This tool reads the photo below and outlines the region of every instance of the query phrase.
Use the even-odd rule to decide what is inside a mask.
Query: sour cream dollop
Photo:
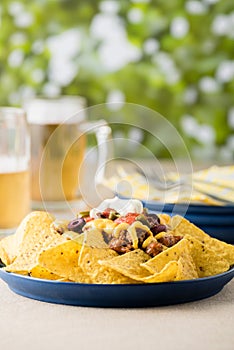
[[[125,216],[128,213],[137,213],[141,214],[143,211],[143,206],[142,202],[136,199],[120,199],[120,198],[116,196],[116,197],[109,199],[104,200],[97,208],[94,208],[90,210],[90,217],[96,219],[98,218],[97,213],[99,213],[103,211],[107,208],[111,208],[117,211],[121,216]]]

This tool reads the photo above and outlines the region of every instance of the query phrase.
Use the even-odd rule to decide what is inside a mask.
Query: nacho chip
[[[234,265],[234,245],[228,244],[227,243],[214,238],[210,238],[209,242],[206,241],[206,245],[211,249],[216,252],[217,255],[227,260],[230,266]]]
[[[165,213],[161,214],[158,215],[160,220],[160,223],[164,225],[169,225],[170,227],[171,223],[171,216],[170,216],[167,214],[163,214]]]
[[[226,243],[217,239],[213,238],[207,234],[199,228],[184,218],[180,216],[177,215],[172,218],[172,231],[171,233],[175,235],[180,235],[184,236],[184,235],[188,234],[193,237],[194,237],[203,243],[208,247],[214,251],[215,251],[218,256],[223,258],[227,260],[228,261],[230,266],[234,264],[234,246]]]
[[[61,276],[57,275],[54,273],[39,265],[38,265],[34,267],[29,274],[31,277],[43,279],[56,280],[61,280]]]
[[[54,280],[61,280],[62,278],[62,277],[55,274],[49,271],[45,268],[39,265],[33,267],[30,272],[28,272],[24,270],[20,271],[20,270],[15,271],[14,273],[26,276],[28,276],[36,278]]]
[[[189,255],[189,242],[185,239],[183,237],[183,239],[173,246],[161,252],[161,253],[157,255],[153,258],[142,264],[142,266],[148,270],[151,274],[159,273],[164,267],[166,265],[171,261],[178,261],[181,255],[185,253]]]
[[[12,263],[14,261],[16,254],[14,245],[15,245],[14,241],[15,239],[13,235],[9,236],[8,236],[3,239],[1,239],[0,244],[0,260],[3,264],[7,265]]]
[[[151,276],[150,275],[150,273],[145,268],[141,266],[141,264],[149,260],[150,256],[139,249],[136,249],[125,254],[117,256],[111,259],[105,260],[100,259],[99,262],[101,265],[114,270],[132,279],[139,280],[143,278]]]
[[[21,250],[21,246],[23,242],[31,237],[32,231],[35,227],[39,228],[44,226],[49,227],[51,223],[52,223],[54,219],[51,215],[46,212],[40,211],[36,211],[29,214],[24,218],[14,234],[3,238],[0,242],[0,258],[5,265],[11,264],[15,260],[16,256],[20,254]]]
[[[77,242],[81,244],[82,246],[84,239],[84,233],[80,234],[73,231],[66,231],[62,234],[64,235],[62,236],[67,238],[67,240],[72,240]]]
[[[168,282],[173,281],[177,278],[178,270],[178,262],[176,261],[170,261],[169,263],[165,265],[163,269],[159,272],[152,275],[151,276],[140,279],[139,280],[146,283],[151,283]]]
[[[201,241],[206,241],[210,239],[211,237],[189,221],[181,216],[177,215],[176,215],[172,217],[171,224],[172,231],[170,232],[176,235],[180,235],[184,236],[184,235],[188,234],[192,236]]]
[[[99,261],[100,264],[123,274],[130,278],[139,282],[150,283],[166,282],[175,280],[176,276],[177,276],[178,264],[176,261],[171,261],[163,267],[161,271],[154,274],[150,274],[142,265],[144,262],[149,260],[149,256],[145,253],[142,250],[138,249],[125,254],[106,261]]]
[[[90,283],[91,281],[87,274],[86,275],[78,264],[78,259],[80,251],[82,247],[79,243],[75,241],[70,240],[51,248],[47,249],[40,253],[38,261],[40,265],[48,271],[63,278],[65,278],[75,282],[86,283]]]
[[[99,259],[107,260],[117,256],[118,254],[114,251],[110,249],[102,248],[97,248],[84,245],[81,250],[79,259],[78,264],[82,269],[90,278],[93,283],[113,284],[126,283],[136,283],[136,282],[120,273],[113,271],[113,270],[99,264]]]
[[[39,255],[42,250],[56,245],[65,241],[67,239],[59,234],[51,231],[50,225],[53,220],[52,216],[45,212],[34,212],[28,215],[23,221],[15,233],[15,237],[14,241],[15,245],[14,248],[18,247],[14,260],[11,264],[6,266],[5,270],[9,272],[20,272],[30,273],[32,269],[38,265],[38,259]]]
[[[228,261],[224,258],[216,254],[216,252],[209,248],[209,246],[201,242],[196,238],[189,235],[185,235],[184,239],[188,240],[190,247],[190,252],[197,269],[198,277],[205,277],[215,275],[226,271],[230,268]]]
[[[107,243],[105,242],[104,237],[102,231],[98,229],[92,228],[93,229],[85,230],[84,234],[84,238],[83,243],[84,244],[88,246],[99,248],[107,248],[109,247]]]
[[[178,264],[178,268],[176,278],[175,280],[189,280],[193,279],[198,278],[198,275],[196,267],[194,262],[190,254],[185,253],[184,252],[180,258],[179,257]]]

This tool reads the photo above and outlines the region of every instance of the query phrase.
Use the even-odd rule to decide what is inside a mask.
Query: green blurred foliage
[[[173,123],[182,134],[186,143],[194,157],[226,158],[233,161],[234,140],[232,135],[234,126],[228,120],[234,113],[234,0],[175,0],[171,1],[155,0],[130,1],[126,0],[113,1],[87,0],[21,0],[15,1],[1,0],[0,7],[1,18],[0,37],[0,105],[21,105],[23,99],[29,96],[41,94],[68,94],[85,96],[90,106],[108,101],[111,92],[121,92],[125,102],[137,103],[157,111]],[[51,66],[53,62],[49,40],[72,29],[78,30],[80,39],[78,51],[71,55],[73,71],[70,78],[61,82],[56,81],[51,72]],[[122,55],[121,46],[115,52],[112,45],[121,35],[116,39],[115,24],[118,20],[122,38],[126,34],[127,44],[136,49],[137,54],[122,64],[110,65],[111,59],[115,60],[118,55]],[[197,128],[205,126],[215,136],[203,140],[187,130],[183,123],[185,119],[196,122]],[[109,28],[103,29],[101,35],[94,33],[100,29],[93,24],[101,16],[113,18],[113,26],[109,21]],[[144,135],[143,143],[159,156],[166,155],[163,150],[156,148],[148,135]],[[108,57],[108,65],[103,58],[103,49]],[[63,55],[66,50],[66,46],[56,56]],[[102,33],[106,31],[109,36],[108,41]],[[231,74],[225,73],[229,69]]]

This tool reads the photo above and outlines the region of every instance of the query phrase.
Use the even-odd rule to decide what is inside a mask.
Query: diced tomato
[[[86,222],[86,223],[91,221],[95,219],[89,216],[88,216],[83,218]]]
[[[115,210],[111,208],[107,208],[102,212],[102,216],[105,216],[103,217],[108,218],[111,211],[113,211]]]
[[[118,223],[118,224],[122,223],[126,223],[130,225],[134,222],[137,216],[139,216],[139,213],[129,213],[125,216],[124,216],[117,218],[114,222]]]

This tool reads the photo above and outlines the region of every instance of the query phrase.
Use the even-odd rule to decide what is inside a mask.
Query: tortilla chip
[[[41,266],[54,274],[59,275],[60,277],[68,279],[75,282],[86,283],[90,283],[91,281],[87,274],[86,275],[78,264],[78,259],[79,255],[82,245],[75,241],[70,240],[51,248],[47,249],[40,253],[38,261]]]
[[[176,261],[170,261],[169,263],[165,265],[165,266],[160,272],[145,278],[140,279],[140,281],[147,283],[151,283],[168,282],[173,281],[176,279],[178,272],[178,262]]]
[[[62,235],[68,239],[66,240],[72,240],[76,241],[81,244],[83,244],[84,238],[84,233],[80,234],[73,231],[65,231]]]
[[[14,240],[14,236],[13,235],[9,236],[8,236],[0,240],[0,260],[3,264],[7,265],[12,263],[14,261],[15,257]]]
[[[3,238],[0,242],[0,258],[5,265],[11,264],[15,260],[16,256],[20,254],[22,249],[21,244],[26,240],[30,240],[34,227],[40,228],[41,227],[43,228],[44,226],[49,227],[52,222],[53,222],[54,218],[46,212],[40,211],[36,211],[29,214],[24,218],[14,234]]]
[[[149,260],[149,256],[145,253],[142,250],[138,249],[125,254],[106,261],[99,261],[100,264],[123,274],[130,278],[139,282],[150,283],[166,282],[175,280],[176,276],[177,276],[178,264],[176,261],[171,261],[166,265],[165,265],[161,271],[154,274],[150,274],[142,265],[144,262]]]
[[[42,212],[34,212],[30,214],[24,219],[22,223],[17,230],[15,234],[15,238],[16,246],[18,246],[18,252],[12,264],[6,266],[5,270],[9,272],[13,272],[24,271],[25,273],[29,273],[33,268],[38,265],[38,258],[41,251],[49,247],[51,247],[63,242],[67,239],[57,233],[51,232],[50,225],[54,218],[48,214],[48,213],[40,211]]]
[[[151,274],[159,273],[170,261],[178,261],[182,254],[186,253],[189,254],[189,242],[185,239],[181,239],[178,243],[171,247],[161,252],[161,253],[157,255],[153,258],[142,264],[142,266],[148,270]]]
[[[201,241],[205,240],[205,241],[210,239],[211,237],[196,226],[186,219],[181,216],[177,215],[172,217],[171,224],[172,233],[176,235],[180,235],[183,236],[187,234],[191,235],[192,236]]]
[[[140,265],[150,259],[150,256],[139,249],[137,249],[122,255],[120,255],[111,259],[105,260],[100,259],[99,262],[101,265],[114,270],[132,279],[136,280],[140,280],[145,277],[149,277],[150,273],[143,267]]]
[[[198,277],[205,277],[215,275],[227,271],[230,267],[228,262],[224,257],[218,256],[216,252],[208,247],[208,245],[204,244],[194,237],[189,235],[185,235],[184,239],[188,240],[190,247],[190,252],[197,269]]]
[[[78,264],[83,270],[91,279],[93,283],[113,284],[128,283],[136,283],[136,282],[120,273],[113,271],[113,270],[100,265],[98,261],[100,259],[107,260],[117,256],[118,254],[114,251],[110,249],[102,248],[97,248],[84,245],[81,250]]]
[[[37,278],[43,279],[56,280],[61,280],[61,276],[57,275],[43,267],[39,265],[38,265],[33,268],[32,269],[29,275],[32,277]]]
[[[180,216],[177,215],[172,218],[172,231],[171,233],[175,235],[180,235],[184,236],[184,235],[188,234],[193,237],[194,237],[203,243],[207,245],[206,246],[215,251],[218,256],[223,258],[227,260],[228,261],[230,266],[234,264],[234,246],[226,243],[217,239],[213,238],[207,234],[199,228],[184,218]]]
[[[169,225],[170,227],[171,223],[171,217],[167,214],[159,214],[160,223],[164,225]]]
[[[234,265],[234,245],[228,244],[224,242],[214,238],[211,238],[209,242],[206,242],[206,245],[210,247],[209,248],[216,252],[217,255],[227,260],[230,266]]]
[[[189,254],[185,253],[179,258],[178,263],[178,269],[176,277],[175,281],[176,280],[189,280],[193,279],[198,278],[198,275],[196,267],[194,262],[192,258]]]
[[[85,230],[84,235],[83,244],[87,245],[88,246],[99,248],[107,248],[109,247],[107,243],[105,242],[104,237],[102,231],[101,231],[98,229],[92,228],[94,229]]]

